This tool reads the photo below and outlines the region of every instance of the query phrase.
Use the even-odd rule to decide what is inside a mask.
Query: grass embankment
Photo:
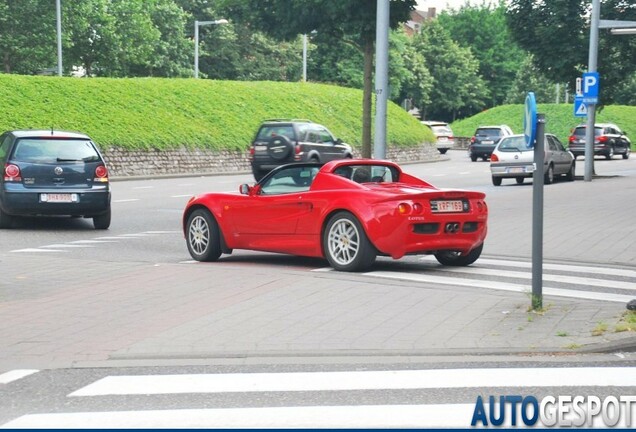
[[[524,105],[505,105],[487,110],[472,117],[453,122],[452,127],[454,135],[468,137],[472,136],[477,127],[484,125],[493,125],[506,124],[512,128],[515,133],[523,133],[523,125]],[[546,117],[546,131],[555,134],[562,142],[566,144],[571,131],[577,125],[586,122],[586,118],[573,117],[573,104],[539,104],[536,110],[540,113],[544,113]],[[616,123],[632,139],[632,144],[636,146],[636,121],[636,106],[609,105],[597,113],[596,123]]]
[[[306,118],[325,125],[338,137],[356,147],[360,147],[361,135],[362,91],[329,85],[305,83],[217,81],[208,80],[137,78],[131,79],[35,77],[0,74],[0,131],[12,129],[60,129],[81,131],[88,134],[103,148],[114,146],[127,149],[169,149],[184,148],[242,150],[247,149],[261,121],[270,118]],[[434,140],[428,129],[394,103],[388,103],[388,144],[395,146],[413,146]]]

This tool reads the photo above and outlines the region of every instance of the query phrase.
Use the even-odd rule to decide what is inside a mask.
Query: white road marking
[[[168,234],[181,233],[181,231],[173,230],[175,231],[147,231],[143,233],[145,234]]]
[[[139,186],[131,188],[135,190],[144,189],[152,189],[155,187],[153,186]]]
[[[526,293],[531,292],[531,285],[522,285],[493,281],[485,281],[472,279],[444,277],[420,274],[410,274],[398,272],[377,271],[375,272],[361,273],[364,275],[395,280],[402,280],[447,285],[463,286],[484,288],[496,290]],[[626,303],[633,299],[633,296],[599,292],[572,290],[558,288],[544,287],[542,291],[544,295],[550,295],[562,297]]]
[[[133,202],[141,200],[139,199],[120,199],[118,200],[113,200],[113,203],[120,203]]]
[[[43,248],[90,248],[95,247],[91,245],[73,244],[53,244],[51,245],[40,246]]]
[[[621,290],[632,290],[636,291],[636,283],[583,277],[558,275],[543,273],[543,280],[548,281],[581,285],[620,289]],[[499,270],[497,269],[488,269],[476,267],[458,268],[443,267],[432,269],[435,271],[442,271],[454,273],[504,277],[522,279],[532,279],[532,273],[528,272]]]
[[[13,250],[9,252],[16,253],[28,253],[37,252],[35,253],[42,252],[67,252],[63,250],[53,249],[48,249],[28,248],[24,248],[26,249]]]
[[[85,244],[89,244],[87,245],[94,244],[113,243],[117,243],[114,241],[101,239],[99,240],[78,240],[69,242],[69,244],[80,244],[78,245]]]
[[[192,194],[185,194],[181,195],[174,195],[170,197],[172,198],[178,198],[191,197],[195,195]]]
[[[151,375],[121,376],[107,376],[70,394],[71,397],[84,396],[174,394],[197,393],[324,391],[399,389],[469,388],[482,387],[536,387],[567,386],[636,386],[636,367],[595,367],[566,368],[507,368],[365,371],[328,372],[262,373]]]
[[[6,384],[20,379],[35,373],[39,372],[39,370],[31,369],[20,369],[16,370],[13,370],[0,375],[0,384]]]

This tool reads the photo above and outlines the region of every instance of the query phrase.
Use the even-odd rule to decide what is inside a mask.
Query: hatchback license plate
[[[508,168],[508,173],[525,173],[525,167],[510,167],[512,168]]]
[[[463,212],[464,206],[462,200],[443,200],[439,201],[432,201],[432,212]]]
[[[69,203],[73,202],[72,194],[49,193],[41,194],[40,198],[41,202],[56,203]]]

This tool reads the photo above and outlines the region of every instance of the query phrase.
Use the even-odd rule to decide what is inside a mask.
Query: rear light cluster
[[[295,147],[294,148],[294,160],[298,161],[302,160],[302,149],[300,144],[296,143]]]
[[[403,215],[417,214],[421,214],[423,211],[423,207],[421,204],[417,203],[410,204],[406,203],[400,203],[397,208],[398,214]]]
[[[255,150],[256,149],[252,146],[249,151],[249,160],[252,161],[254,160]]]
[[[95,171],[95,175],[94,182],[101,182],[105,183],[109,181],[108,176],[108,171],[106,167],[102,165],[100,165],[96,167]]]
[[[495,162],[499,161],[498,156],[494,153],[492,154],[491,155],[491,162]]]
[[[485,201],[477,201],[477,208],[478,212],[486,212],[487,210],[488,209]]]
[[[14,164],[5,164],[4,175],[4,181],[7,182],[21,182],[22,180],[20,170],[18,166]]]

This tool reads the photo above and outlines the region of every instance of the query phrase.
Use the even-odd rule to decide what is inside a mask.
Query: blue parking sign
[[[583,73],[582,86],[582,93],[583,97],[588,98],[598,98],[599,94],[600,77],[598,72],[590,72],[586,73]]]

